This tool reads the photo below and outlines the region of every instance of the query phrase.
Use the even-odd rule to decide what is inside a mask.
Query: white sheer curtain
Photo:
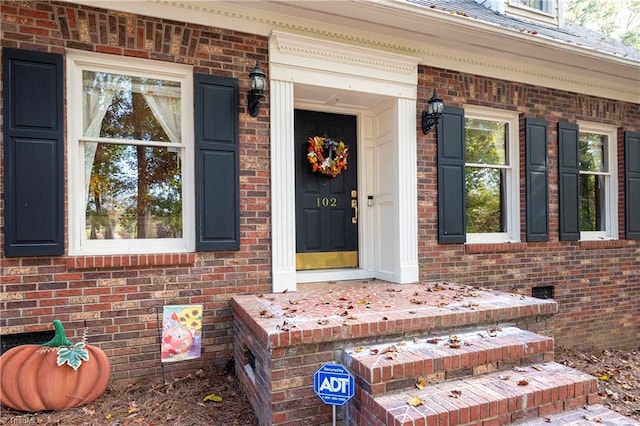
[[[87,72],[85,71],[83,78],[83,136],[90,137],[96,137],[100,135],[100,131],[103,119],[121,83],[120,76],[111,74]],[[98,143],[88,141],[84,143],[84,162],[85,184],[85,200],[88,200],[90,179],[95,155]],[[93,74],[93,78],[86,76]]]
[[[181,139],[181,113],[180,98],[178,97],[155,95],[147,93],[143,93],[144,98],[156,118],[171,141],[175,143],[179,143]]]

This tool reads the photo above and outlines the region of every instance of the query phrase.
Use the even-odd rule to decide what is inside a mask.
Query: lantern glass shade
[[[251,90],[262,91],[264,91],[265,87],[265,81],[264,77],[259,75],[253,74],[251,80],[250,85]]]
[[[255,93],[261,93],[265,91],[266,85],[265,72],[259,67],[259,63],[258,65],[257,61],[255,67],[251,71],[249,75],[250,77],[250,90]]]
[[[434,102],[434,113],[438,114],[438,115],[442,114],[443,108],[444,105],[443,105],[442,101],[436,101],[438,102]]]

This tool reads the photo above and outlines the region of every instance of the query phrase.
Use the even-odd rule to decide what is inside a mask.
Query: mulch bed
[[[4,409],[0,412],[0,425],[31,424],[58,426],[102,425],[115,426],[137,425],[152,426],[205,426],[209,425],[224,426],[252,426],[259,424],[235,376],[217,368],[199,371],[166,384],[156,382],[131,385],[113,385],[97,400],[86,406],[57,412],[25,413]],[[640,350],[628,350],[581,351],[562,348],[556,348],[556,361],[598,377],[600,403],[635,420],[640,420]]]
[[[235,426],[246,426],[259,425],[252,409],[236,377],[217,368],[205,369],[164,384],[160,381],[123,385],[111,385],[104,394],[95,401],[85,406],[56,412],[24,413],[6,409],[0,410],[0,425],[31,424],[57,426],[95,426],[99,425],[118,426],[136,425],[149,426]]]

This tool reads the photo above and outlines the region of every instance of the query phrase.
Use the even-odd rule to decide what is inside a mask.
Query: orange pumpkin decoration
[[[74,344],[67,340],[62,323],[58,320],[54,320],[55,337],[44,345],[20,345],[9,350],[0,357],[0,402],[4,406],[23,411],[33,412],[71,408],[88,403],[96,399],[106,390],[110,377],[110,363],[104,352],[98,347],[81,342]]]

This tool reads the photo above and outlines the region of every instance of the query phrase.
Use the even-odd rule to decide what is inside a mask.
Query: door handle
[[[351,219],[352,224],[357,224],[358,218],[358,205],[357,200],[351,200],[351,206],[353,210],[354,208],[354,215]]]

